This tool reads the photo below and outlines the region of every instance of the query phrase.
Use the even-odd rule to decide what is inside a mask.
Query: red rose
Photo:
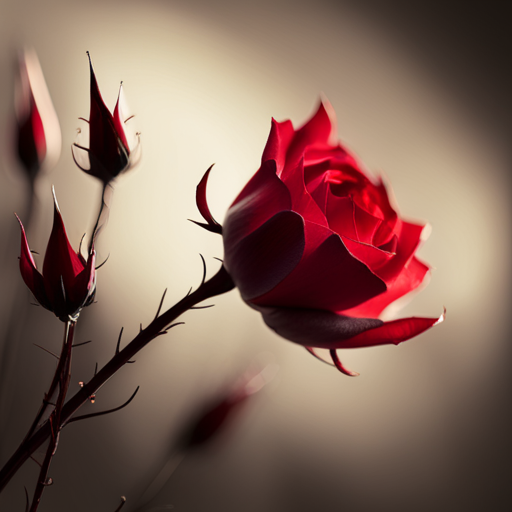
[[[95,263],[95,253],[92,249],[86,262],[80,251],[75,252],[69,243],[61,214],[54,193],[54,219],[52,231],[49,239],[44,260],[42,275],[37,269],[21,221],[18,217],[21,229],[21,244],[20,269],[23,280],[38,301],[40,305],[53,312],[61,321],[76,320],[82,308],[93,302],[96,288]]]
[[[261,312],[267,325],[285,338],[305,346],[331,349],[332,360],[340,370],[350,374],[339,362],[335,350],[391,343],[398,344],[426,330],[443,318],[407,318],[385,323],[378,318],[388,305],[419,286],[430,268],[415,257],[424,226],[402,220],[391,204],[382,180],[375,180],[364,173],[358,160],[338,143],[331,142],[336,136],[330,117],[335,119],[330,105],[321,103],[316,113],[304,126],[295,131],[290,121],[274,122],[262,158],[262,165],[229,208],[222,231],[225,252],[224,264],[246,303]],[[216,231],[217,225],[199,195],[198,207],[208,222],[208,229]]]

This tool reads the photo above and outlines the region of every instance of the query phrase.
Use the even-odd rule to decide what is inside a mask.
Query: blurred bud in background
[[[237,422],[250,403],[249,398],[255,394],[274,379],[279,369],[278,365],[273,361],[274,357],[267,353],[262,353],[249,366],[244,373],[229,386],[197,410],[195,414],[185,423],[166,463],[143,493],[136,507],[136,512],[144,512],[157,509],[152,508],[166,498],[167,487],[173,473],[185,457],[193,452],[206,448],[228,434],[235,427]]]
[[[255,364],[249,367],[244,373],[232,386],[216,397],[197,412],[196,416],[187,424],[178,443],[178,448],[184,451],[199,448],[213,441],[236,420],[250,397],[262,389],[275,375],[277,371],[277,365],[271,363],[264,367]]]
[[[37,55],[33,49],[25,49],[19,52],[18,62],[19,70],[15,91],[15,115],[16,121],[15,142],[15,153],[21,167],[26,173],[29,180],[32,185],[41,171],[51,169],[58,161],[61,149],[61,134],[58,119],[51,100]]]

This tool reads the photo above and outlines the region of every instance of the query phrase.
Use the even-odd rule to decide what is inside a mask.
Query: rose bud
[[[75,142],[72,147],[72,152],[75,163],[83,171],[99,179],[106,184],[138,163],[140,155],[139,132],[130,137],[125,123],[133,117],[126,114],[126,106],[121,82],[117,102],[112,116],[102,98],[95,75],[89,53],[88,53],[90,68],[90,113],[89,120],[81,119],[87,122],[89,126],[89,149]]]
[[[250,367],[223,395],[215,399],[208,405],[198,412],[197,416],[188,424],[179,439],[178,446],[183,450],[194,449],[211,442],[224,431],[235,418],[249,398],[260,390],[274,378],[278,368],[276,364],[271,363],[263,368],[255,366]]]
[[[79,251],[75,253],[68,240],[62,217],[54,194],[54,219],[52,231],[49,239],[44,260],[42,275],[37,269],[29,247],[22,222],[18,217],[21,229],[21,244],[20,267],[22,278],[41,306],[53,312],[61,321],[76,320],[82,308],[92,303],[96,288],[95,263],[95,253],[93,249],[86,261]]]
[[[286,339],[306,346],[330,349],[335,366],[346,374],[356,374],[345,369],[337,357],[336,349],[400,343],[421,333],[444,318],[407,318],[385,323],[379,318],[386,307],[420,285],[430,268],[415,256],[425,226],[400,219],[389,198],[384,183],[367,175],[356,158],[336,141],[334,114],[330,105],[325,102],[305,125],[295,131],[290,121],[272,123],[271,131],[263,154],[261,167],[230,206],[221,232],[224,244],[224,265],[246,302],[261,313],[266,324]],[[198,189],[198,205],[211,229],[216,224],[204,203],[204,181]]]
[[[18,61],[19,69],[19,74],[15,89],[16,145],[17,158],[31,181],[34,181],[37,175],[42,169],[52,167],[57,161],[60,155],[61,143],[61,134],[59,124],[36,53],[32,50],[25,50],[20,53]]]

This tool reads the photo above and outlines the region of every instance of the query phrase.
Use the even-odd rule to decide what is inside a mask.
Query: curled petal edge
[[[262,313],[265,323],[279,335],[289,340],[307,347],[325,348],[330,350],[345,348],[359,348],[387,344],[398,344],[409,339],[442,322],[445,317],[446,309],[439,318],[424,318],[412,317],[386,322],[377,319],[349,317],[324,310],[319,310],[295,308],[280,308],[260,307],[252,305]]]
[[[422,333],[432,327],[444,321],[446,314],[446,308],[443,308],[443,313],[437,318],[413,317],[405,318],[383,323],[381,326],[363,332],[347,340],[337,343],[335,348],[358,348],[388,344],[392,344],[397,345],[414,337]]]

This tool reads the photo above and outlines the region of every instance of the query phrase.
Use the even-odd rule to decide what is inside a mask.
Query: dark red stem
[[[131,341],[124,349],[119,352],[87,383],[62,407],[59,422],[59,428],[62,428],[88,399],[93,394],[101,387],[125,364],[139,351],[151,341],[163,333],[170,324],[183,313],[204,300],[231,291],[235,286],[225,269],[221,267],[217,274],[203,284],[194,292],[188,295],[168,310],[156,318]],[[52,425],[49,420],[24,441],[0,471],[0,492],[29,457],[36,450],[49,438],[52,432]]]
[[[37,512],[43,492],[48,485],[48,472],[53,457],[56,451],[61,427],[61,415],[69,385],[71,374],[72,347],[76,322],[71,320],[66,321],[62,354],[54,378],[59,387],[59,392],[54,409],[51,414],[48,421],[50,425],[51,435],[49,444],[41,467],[32,502],[30,512]]]

